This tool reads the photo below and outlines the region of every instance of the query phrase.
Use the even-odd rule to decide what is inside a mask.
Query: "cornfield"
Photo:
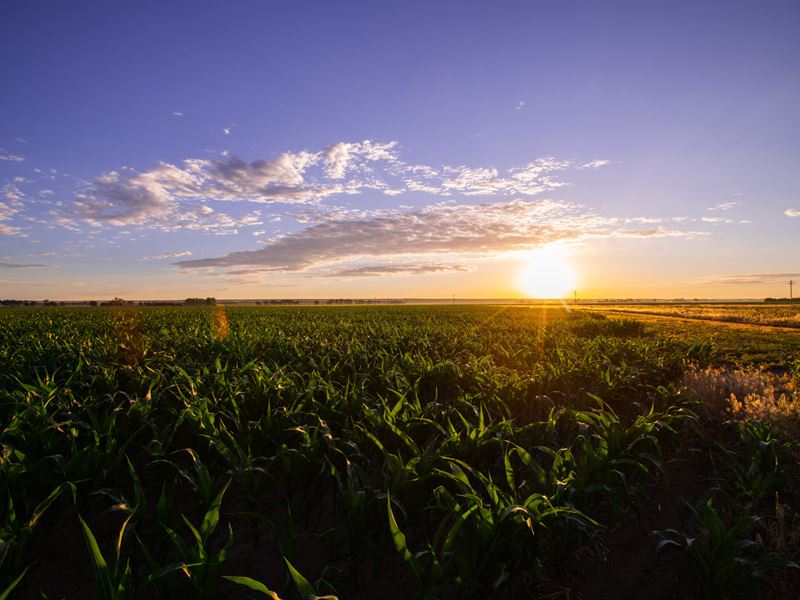
[[[607,531],[660,479],[682,433],[696,426],[697,418],[680,385],[684,371],[703,352],[700,346],[650,336],[637,321],[548,308],[404,307],[8,309],[0,315],[0,597],[96,598],[526,598],[549,592],[574,576],[570,564],[603,563]]]

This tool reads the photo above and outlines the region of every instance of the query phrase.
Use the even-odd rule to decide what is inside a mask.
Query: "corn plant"
[[[222,499],[229,486],[229,481],[219,491],[212,501],[205,514],[199,527],[192,524],[186,517],[182,515],[182,520],[191,533],[194,543],[188,543],[170,527],[163,527],[179,552],[185,564],[181,570],[188,580],[193,593],[199,598],[213,596],[216,580],[227,558],[227,552],[233,543],[233,530],[229,524],[225,541],[215,551],[212,536],[219,522]]]
[[[700,511],[693,509],[699,528],[697,534],[691,535],[672,529],[654,532],[659,538],[656,551],[671,546],[681,549],[690,567],[694,572],[701,586],[700,596],[709,600],[736,597],[751,597],[754,592],[753,586],[766,574],[777,569],[798,568],[797,563],[768,553],[761,543],[749,534],[759,518],[755,516],[739,516],[728,526],[709,498]]]

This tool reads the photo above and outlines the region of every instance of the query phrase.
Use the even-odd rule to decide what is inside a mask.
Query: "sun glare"
[[[567,249],[561,246],[551,246],[538,249],[529,253],[521,270],[518,277],[518,286],[527,296],[540,299],[563,298],[570,294],[575,288],[577,283],[576,273],[570,264]]]

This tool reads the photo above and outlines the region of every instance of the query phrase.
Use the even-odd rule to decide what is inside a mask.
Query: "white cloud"
[[[791,279],[795,279],[800,278],[800,273],[765,273],[761,274],[727,275],[711,277],[701,282],[708,284],[761,284],[783,282],[787,283]]]
[[[160,260],[172,258],[176,258],[188,256],[192,255],[192,251],[182,251],[178,252],[167,253],[156,256],[151,257],[147,257],[146,260]]]
[[[419,192],[441,196],[532,196],[567,185],[554,176],[571,168],[582,168],[580,164],[548,157],[535,160],[523,166],[500,170],[494,167],[468,166],[443,166],[438,168],[417,164],[407,164],[398,157],[396,142],[377,142],[365,140],[361,142],[343,142],[332,145],[319,152],[285,152],[275,158],[248,162],[231,155],[213,159],[189,158],[178,164],[162,162],[145,171],[124,168],[101,175],[75,198],[71,214],[61,214],[66,218],[75,217],[92,226],[147,226],[175,222],[175,215],[196,210],[196,203],[214,201],[297,204],[316,204],[329,197],[362,194],[369,191],[378,191],[385,195],[394,196],[407,192]]]
[[[519,101],[518,101],[514,108],[518,111],[524,108],[525,104],[525,102],[521,100]]]
[[[184,115],[184,113],[179,111],[175,111],[171,113],[173,115],[171,116],[179,117],[183,117]]]
[[[493,167],[446,166],[442,170],[443,178],[439,189],[452,192],[458,192],[468,196],[515,195],[534,195],[566,185],[552,178],[549,173],[566,170],[572,163],[568,161],[559,161],[551,157],[547,157],[529,163],[522,167],[508,169],[503,174]],[[415,186],[419,189],[425,187],[424,192],[435,188],[422,184]]]
[[[181,209],[181,202],[213,200],[245,200],[253,202],[306,202],[332,192],[312,185],[304,186],[303,171],[318,159],[310,153],[302,152],[297,154],[285,153],[273,160],[247,163],[236,157],[227,157],[220,160],[190,159],[178,166],[163,162],[147,171],[139,172],[128,170],[121,172],[111,171],[96,179],[90,189],[75,199],[74,210],[83,220],[93,226],[110,225],[141,225],[167,220]],[[183,208],[199,215],[213,213],[209,206],[196,207]]]
[[[661,228],[631,229],[618,219],[600,217],[583,206],[548,200],[536,201],[513,200],[484,204],[436,204],[416,211],[380,210],[364,215],[357,212],[340,214],[337,219],[323,220],[298,232],[280,236],[266,242],[266,247],[258,250],[234,252],[222,257],[177,262],[183,269],[210,268],[297,272],[322,275],[329,273],[355,275],[364,265],[353,265],[366,257],[408,265],[439,265],[454,261],[461,265],[511,252],[517,252],[554,242],[575,241],[597,237],[649,238],[654,237],[685,237],[698,232],[683,232]]]
[[[47,268],[51,266],[46,264],[30,263],[20,263],[4,262],[0,262],[0,268],[5,269],[15,269],[38,268]]]
[[[8,153],[0,153],[0,161],[21,162],[25,160],[24,156]]]
[[[706,208],[707,211],[725,211],[730,210],[739,206],[741,206],[741,202],[737,201],[729,201],[731,202],[726,202],[715,205],[716,206]]]
[[[394,150],[397,142],[379,143],[367,140],[357,143],[341,142],[330,146],[322,152],[322,157],[325,173],[330,179],[343,179],[349,167],[363,171],[368,162],[383,161],[397,161],[397,156]]]
[[[788,217],[800,217],[800,209],[795,208],[791,208],[786,210],[784,214]]]
[[[627,218],[623,219],[623,222],[628,223],[636,223],[655,224],[662,223],[665,219],[659,217],[636,217],[632,218]]]
[[[20,189],[14,184],[5,184],[0,191],[0,235],[24,235],[20,228],[13,226],[8,223],[20,212],[23,206],[23,195]]]
[[[453,272],[466,272],[472,270],[464,265],[453,264],[447,265],[436,264],[432,265],[424,264],[379,264],[348,268],[325,275],[331,277],[363,277],[386,276],[399,276],[416,275],[435,274]]]
[[[231,129],[230,127],[226,127],[224,128],[223,129],[223,134],[227,136],[231,134]]]
[[[597,159],[592,161],[586,162],[580,165],[579,169],[598,169],[611,164],[611,160],[601,159]]]

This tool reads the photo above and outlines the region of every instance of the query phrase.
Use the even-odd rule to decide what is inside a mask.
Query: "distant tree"
[[[188,298],[184,300],[183,304],[189,306],[212,306],[216,305],[216,299],[213,297],[201,298],[198,297],[194,298]]]

